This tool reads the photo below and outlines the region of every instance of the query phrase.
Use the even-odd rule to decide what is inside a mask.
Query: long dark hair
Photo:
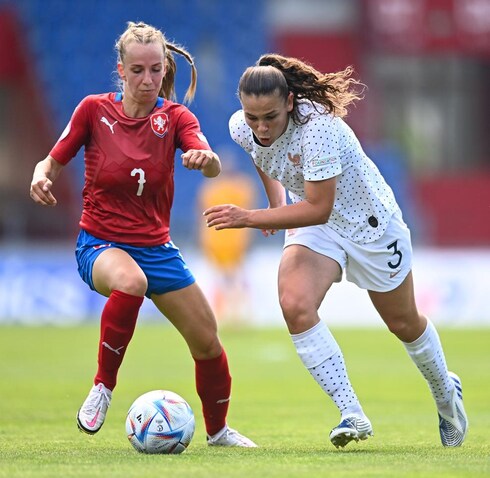
[[[278,54],[265,54],[260,57],[255,66],[247,68],[240,79],[238,89],[239,99],[242,94],[259,96],[277,93],[286,100],[290,91],[294,95],[292,116],[295,123],[302,124],[309,120],[298,112],[298,103],[305,100],[311,102],[317,111],[329,113],[341,117],[346,116],[348,112],[347,107],[355,101],[362,99],[362,93],[365,86],[350,76],[355,72],[351,66],[342,71],[334,73],[324,74],[318,71],[310,65],[296,58],[282,56]],[[317,109],[319,105],[323,110]]]

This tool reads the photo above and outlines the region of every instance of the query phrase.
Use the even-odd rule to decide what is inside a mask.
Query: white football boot
[[[353,440],[357,441],[362,440],[366,440],[369,436],[373,436],[373,431],[372,426],[369,420],[365,415],[361,416],[357,415],[348,415],[342,419],[341,423],[336,427],[332,429],[329,437],[333,445],[338,448],[340,447],[344,447]]]
[[[466,436],[468,429],[468,419],[463,404],[463,398],[461,381],[457,375],[452,372],[449,372],[449,376],[453,380],[455,387],[452,396],[450,405],[451,407],[451,414],[449,415],[440,411],[438,412],[439,418],[439,428],[441,441],[444,447],[456,447],[462,444]]]
[[[209,446],[237,447],[258,447],[255,443],[235,430],[225,426],[221,431],[212,436],[207,435],[207,442]]]
[[[77,414],[77,424],[80,431],[90,434],[94,434],[98,432],[104,423],[106,415],[112,396],[112,391],[108,389],[101,383],[93,386],[89,394]]]

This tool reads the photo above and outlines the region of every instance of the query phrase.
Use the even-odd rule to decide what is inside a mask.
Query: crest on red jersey
[[[169,123],[168,117],[166,113],[160,112],[161,113],[156,113],[150,116],[150,121],[151,127],[153,131],[158,137],[163,138],[168,131],[168,121]]]

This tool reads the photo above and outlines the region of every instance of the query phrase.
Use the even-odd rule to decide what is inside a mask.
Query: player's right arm
[[[280,182],[267,176],[260,168],[256,167],[257,171],[262,182],[268,199],[270,208],[275,208],[280,207],[286,205],[286,193],[284,188]]]
[[[54,206],[58,203],[51,191],[53,183],[59,175],[64,166],[53,158],[52,156],[48,155],[45,159],[39,162],[35,167],[30,188],[30,196],[36,203],[47,206]]]
[[[264,173],[261,169],[256,166],[256,169],[263,184],[269,203],[269,208],[274,208],[281,207],[286,205],[286,193],[285,189],[280,182],[271,178]],[[262,233],[266,238],[269,234],[273,235],[279,231],[276,229],[262,229]]]
[[[83,144],[87,142],[90,136],[90,119],[93,115],[93,111],[97,108],[97,102],[100,95],[92,95],[83,99],[73,112],[71,119],[58,140],[46,158],[38,163],[35,167],[30,190],[30,196],[36,203],[47,206],[54,206],[58,203],[51,191],[53,183],[56,180],[64,166],[75,156]]]

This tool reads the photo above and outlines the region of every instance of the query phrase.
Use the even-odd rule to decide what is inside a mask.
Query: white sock
[[[410,343],[403,343],[408,353],[428,383],[429,387],[439,409],[443,412],[451,400],[454,383],[449,376],[444,354],[437,331],[429,320],[426,329],[419,338]]]
[[[343,356],[335,339],[324,322],[320,322],[310,329],[299,334],[291,334],[292,340],[303,363],[318,384],[331,398],[339,409],[342,417],[352,414],[364,415],[362,408],[349,380],[347,373]]]

